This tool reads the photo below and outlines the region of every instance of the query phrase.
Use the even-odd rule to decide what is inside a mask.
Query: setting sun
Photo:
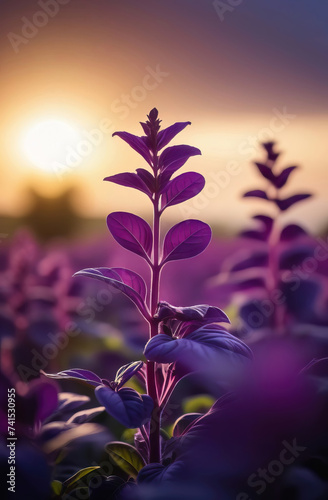
[[[32,164],[44,171],[51,172],[55,170],[56,162],[60,162],[65,163],[65,159],[67,155],[68,148],[76,145],[79,140],[79,133],[74,127],[60,120],[53,119],[40,122],[31,127],[26,133],[23,139],[23,150],[24,154]]]

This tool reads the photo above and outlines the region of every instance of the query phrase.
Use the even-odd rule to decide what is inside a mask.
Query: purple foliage
[[[186,145],[165,146],[191,122],[179,122],[161,131],[156,108],[149,113],[147,122],[141,124],[145,135],[139,137],[126,132],[114,133],[143,157],[151,171],[142,168],[133,173],[126,172],[108,177],[104,180],[141,191],[149,197],[153,207],[153,224],[152,228],[140,217],[131,213],[115,212],[108,216],[107,225],[114,239],[124,248],[144,258],[151,269],[152,278],[148,295],[144,279],[133,271],[121,268],[93,268],[81,270],[75,275],[91,277],[104,282],[121,291],[136,305],[149,324],[149,341],[145,347],[146,365],[140,360],[121,367],[112,382],[102,379],[89,370],[73,369],[49,376],[58,379],[73,379],[84,383],[95,389],[95,396],[107,412],[127,427],[140,429],[136,443],[149,463],[160,463],[163,458],[170,456],[172,461],[174,444],[170,453],[160,434],[161,415],[174,389],[180,380],[190,373],[199,370],[201,363],[206,370],[206,363],[234,357],[241,360],[251,356],[250,349],[240,340],[229,333],[217,324],[230,321],[221,309],[204,304],[187,307],[177,307],[159,300],[161,270],[168,262],[190,258],[198,255],[206,249],[211,239],[211,228],[200,220],[185,220],[169,229],[161,246],[160,229],[160,219],[165,209],[194,197],[203,189],[205,182],[203,175],[193,172],[187,172],[171,179],[172,175],[192,157],[202,154],[199,149]],[[141,395],[132,388],[123,387],[135,374],[145,382],[147,393]],[[159,477],[167,477],[165,465],[159,465]],[[129,453],[138,454],[138,450],[130,446]],[[105,482],[104,487],[111,489],[111,483]]]
[[[257,189],[245,193],[243,197],[256,197],[275,204],[280,213],[275,219],[265,214],[257,215],[253,217],[263,227],[243,231],[240,236],[257,241],[257,247],[248,251],[244,251],[232,258],[225,268],[230,284],[240,293],[247,290],[248,294],[240,307],[240,314],[245,331],[260,330],[268,334],[273,330],[280,334],[286,332],[286,326],[291,323],[291,312],[294,316],[295,293],[290,293],[295,287],[295,281],[292,274],[287,276],[285,272],[301,264],[308,258],[313,258],[313,244],[302,246],[302,239],[307,239],[307,233],[299,226],[295,224],[281,225],[280,220],[281,213],[287,210],[295,204],[309,198],[311,194],[295,194],[286,198],[281,196],[281,189],[285,187],[290,178],[291,173],[298,168],[292,165],[276,173],[276,163],[280,153],[275,153],[275,144],[271,142],[263,144],[267,157],[265,162],[254,162],[258,171],[269,184],[266,190]],[[311,293],[309,286],[306,294]]]

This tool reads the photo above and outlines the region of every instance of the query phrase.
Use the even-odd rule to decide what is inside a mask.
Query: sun
[[[70,148],[75,148],[80,138],[79,132],[74,127],[63,121],[55,119],[50,119],[38,123],[31,127],[24,135],[22,145],[24,154],[33,165],[44,171],[49,172],[54,171],[57,163],[66,164],[65,159]]]

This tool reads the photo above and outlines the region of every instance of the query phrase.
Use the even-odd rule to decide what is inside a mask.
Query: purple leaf
[[[193,257],[199,254],[206,249],[211,239],[211,230],[208,225],[198,220],[190,219],[181,222],[172,227],[168,232],[165,237],[163,249],[163,253],[162,264],[170,261],[184,259]]]
[[[145,183],[151,193],[155,191],[155,179],[153,175],[145,169],[140,168],[136,170],[137,174],[141,180]]]
[[[247,231],[242,231],[240,234],[241,237],[253,239],[261,241],[266,241],[267,237],[262,231],[250,230],[245,230]]]
[[[173,435],[174,437],[178,437],[182,435],[187,431],[188,427],[195,422],[198,418],[203,416],[203,414],[201,413],[189,413],[183,415],[176,420],[174,424],[173,431]]]
[[[55,374],[49,374],[42,372],[46,377],[54,379],[65,379],[76,380],[84,382],[94,387],[102,383],[101,379],[94,373],[88,370],[79,369],[79,368],[71,369],[59,372]]]
[[[88,422],[95,418],[105,410],[105,408],[103,407],[95,407],[97,408],[93,408],[80,411],[71,416],[67,421],[68,424],[80,424]]]
[[[206,360],[210,360],[214,361],[218,359],[218,355],[224,353],[241,355],[245,357],[251,357],[251,352],[247,345],[238,339],[215,325],[204,326],[181,338],[173,338],[165,334],[159,334],[149,340],[145,347],[144,354],[149,361],[164,363],[173,363],[181,360],[190,362]]]
[[[125,141],[132,148],[137,152],[146,160],[149,165],[151,165],[152,161],[151,154],[144,141],[143,138],[134,135],[127,132],[114,132],[113,137],[117,135],[119,137]]]
[[[184,145],[175,146],[169,147],[162,152],[159,159],[159,165],[161,172],[164,172],[170,176],[176,171],[183,166],[190,157],[197,155],[201,155],[201,151],[197,148],[190,146]]]
[[[197,195],[203,188],[205,184],[205,180],[202,175],[194,172],[188,172],[183,174],[182,174],[170,181],[169,182],[162,193],[161,200],[161,211],[168,207],[181,203]]]
[[[149,421],[153,407],[153,401],[151,397],[146,395],[140,396],[135,390],[128,388],[124,388],[117,391],[112,390],[110,387],[102,386],[98,386],[95,391],[95,394],[100,404],[106,408],[107,412],[127,428],[135,428],[140,427]]]
[[[258,220],[262,222],[264,225],[267,232],[268,233],[270,233],[274,222],[272,218],[268,216],[264,215],[256,215],[252,217],[254,220]]]
[[[223,322],[230,323],[230,321],[226,314],[220,309],[216,307],[210,306],[205,304],[188,307],[175,307],[166,302],[160,302],[155,317],[161,321],[173,318],[182,321],[200,321],[206,323]]]
[[[281,232],[281,233],[280,237],[281,241],[290,241],[297,238],[302,237],[307,235],[306,231],[301,227],[295,224],[291,224],[286,226],[285,226]]]
[[[188,125],[191,125],[191,122],[178,122],[174,124],[165,129],[164,129],[158,133],[157,140],[157,145],[158,151],[162,149],[164,147],[179,133]]]
[[[146,292],[146,284],[141,276],[130,270],[122,268],[90,268],[79,271],[73,275],[76,276],[85,276],[100,280],[110,285],[119,290],[135,303],[144,317],[148,318],[149,314],[145,304]]]
[[[73,410],[85,404],[90,401],[90,397],[67,392],[61,392],[58,396],[58,406],[54,412],[51,416],[51,420],[60,417],[64,414]],[[49,378],[53,378],[51,376],[47,375]]]
[[[271,161],[275,162],[279,156],[281,154],[274,151],[275,143],[276,142],[270,141],[268,142],[262,144],[262,145],[266,151],[268,156],[268,159]]]
[[[276,199],[274,200],[277,205],[281,211],[284,211],[291,207],[294,204],[310,197],[312,195],[310,194],[297,194],[283,200]]]
[[[268,198],[267,194],[262,190],[253,190],[248,192],[247,192],[242,196],[245,197],[255,197],[268,200]]]
[[[152,248],[152,231],[148,223],[138,216],[127,212],[113,212],[107,216],[107,225],[114,239],[124,248],[145,258],[147,261],[151,254]]]
[[[313,259],[313,249],[311,246],[303,245],[295,245],[290,247],[279,255],[279,268],[284,270],[297,268],[298,266],[302,267],[307,258]]]
[[[274,183],[275,181],[275,176],[272,171],[271,168],[266,165],[261,163],[255,162],[255,164],[263,177]]]
[[[104,180],[118,184],[127,187],[131,187],[138,190],[143,192],[151,198],[151,192],[148,187],[138,174],[126,172],[126,173],[117,174],[115,175],[104,178]]]
[[[241,279],[232,284],[235,289],[239,291],[243,291],[255,288],[265,288],[266,286],[265,280],[261,277],[255,277],[253,278],[249,278],[241,280]]]
[[[117,371],[114,383],[116,384],[117,388],[119,388],[122,386],[134,375],[143,367],[144,363],[141,361],[137,361],[125,365],[123,366]]]
[[[159,463],[154,463],[147,465],[139,472],[137,480],[138,484],[144,484],[151,483],[158,484],[158,488],[163,487],[163,482],[166,482],[175,484],[179,479],[181,474],[180,470],[185,465],[180,461],[176,461],[166,466]]]
[[[252,219],[258,220],[263,223],[264,229],[261,231],[253,230],[243,231],[239,236],[255,239],[262,241],[266,241],[268,238],[271,232],[273,225],[273,219],[270,217],[263,215],[255,215]]]
[[[283,170],[276,178],[274,183],[277,188],[282,188],[286,183],[292,171],[293,171],[298,167],[294,166],[292,166]]]
[[[235,272],[244,270],[249,268],[260,267],[264,267],[268,266],[268,253],[266,252],[258,252],[245,259],[240,262],[236,263],[230,270],[230,272]]]

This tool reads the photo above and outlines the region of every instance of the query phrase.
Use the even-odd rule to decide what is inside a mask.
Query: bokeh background
[[[146,217],[149,209],[142,195],[103,183],[103,178],[114,173],[141,167],[141,162],[127,146],[111,136],[114,130],[127,130],[133,133],[141,133],[138,123],[155,105],[159,110],[164,126],[176,121],[192,121],[179,140],[200,148],[203,156],[191,160],[187,166],[204,174],[209,185],[200,198],[168,211],[167,221],[182,219],[186,216],[199,217],[210,223],[222,234],[236,234],[259,204],[241,201],[240,194],[257,179],[249,162],[259,157],[258,142],[270,139],[278,140],[285,164],[298,164],[303,168],[294,180],[294,192],[304,187],[316,195],[310,202],[294,207],[292,220],[301,221],[311,232],[322,233],[327,225],[327,92],[328,6],[320,0],[298,0],[267,2],[259,0],[232,2],[235,6],[208,0],[152,1],[70,0],[56,3],[28,0],[2,0],[0,25],[1,33],[1,177],[2,195],[0,201],[1,233],[10,235],[18,226],[29,226],[40,239],[106,233],[104,218],[111,210],[132,210]],[[235,175],[226,174],[232,161]]]
[[[328,3],[321,0],[159,0],[1,0],[0,31],[1,36],[0,207],[0,431],[7,436],[7,387],[17,388],[17,499],[60,498],[51,494],[51,480],[66,481],[82,468],[109,462],[103,444],[114,439],[134,444],[134,431],[123,427],[108,412],[96,412],[84,436],[73,421],[73,436],[65,437],[68,422],[79,408],[99,406],[92,390],[85,391],[78,382],[48,380],[39,371],[53,373],[78,366],[95,372],[102,378],[113,380],[118,367],[142,358],[149,328],[128,299],[101,283],[72,275],[80,269],[91,267],[125,267],[137,271],[149,283],[149,269],[143,259],[119,247],[107,231],[106,216],[112,211],[130,211],[150,220],[151,205],[143,193],[102,181],[104,177],[145,166],[140,157],[112,132],[124,130],[141,136],[140,122],[156,106],[165,127],[180,121],[193,122],[173,142],[201,148],[202,156],[192,157],[180,171],[194,170],[203,174],[207,183],[201,195],[165,211],[163,227],[188,218],[199,218],[213,227],[213,239],[207,251],[193,259],[169,263],[163,272],[160,298],[180,307],[206,303],[224,308],[232,322],[228,328],[252,347],[256,363],[246,378],[237,370],[231,379],[216,366],[207,365],[208,375],[185,378],[174,392],[161,423],[169,438],[177,418],[185,413],[205,413],[231,386],[236,389],[237,401],[225,412],[225,397],[191,440],[191,452],[199,459],[185,464],[186,479],[178,468],[174,489],[143,490],[138,498],[155,500],[166,497],[181,500],[254,498],[255,494],[247,482],[250,475],[279,456],[284,441],[299,443],[308,450],[267,489],[262,499],[326,500],[328,496],[327,364],[328,354],[327,134],[328,130]],[[260,213],[274,216],[274,208],[261,200],[241,198],[245,191],[266,188],[252,162],[266,160],[262,142],[277,141],[279,169],[297,164],[301,167],[282,190],[283,198],[304,191],[314,195],[283,213],[277,231],[293,222],[305,228],[291,226],[274,246],[266,233],[255,233],[255,240],[238,238],[239,230],[251,228],[251,217]],[[310,380],[299,380],[300,370],[319,357],[327,359],[309,367]],[[7,450],[0,447],[0,473],[8,473]],[[105,472],[127,479],[128,475],[112,464]],[[128,384],[140,392],[146,390],[135,376]],[[283,301],[275,301],[271,292],[282,292]]]

